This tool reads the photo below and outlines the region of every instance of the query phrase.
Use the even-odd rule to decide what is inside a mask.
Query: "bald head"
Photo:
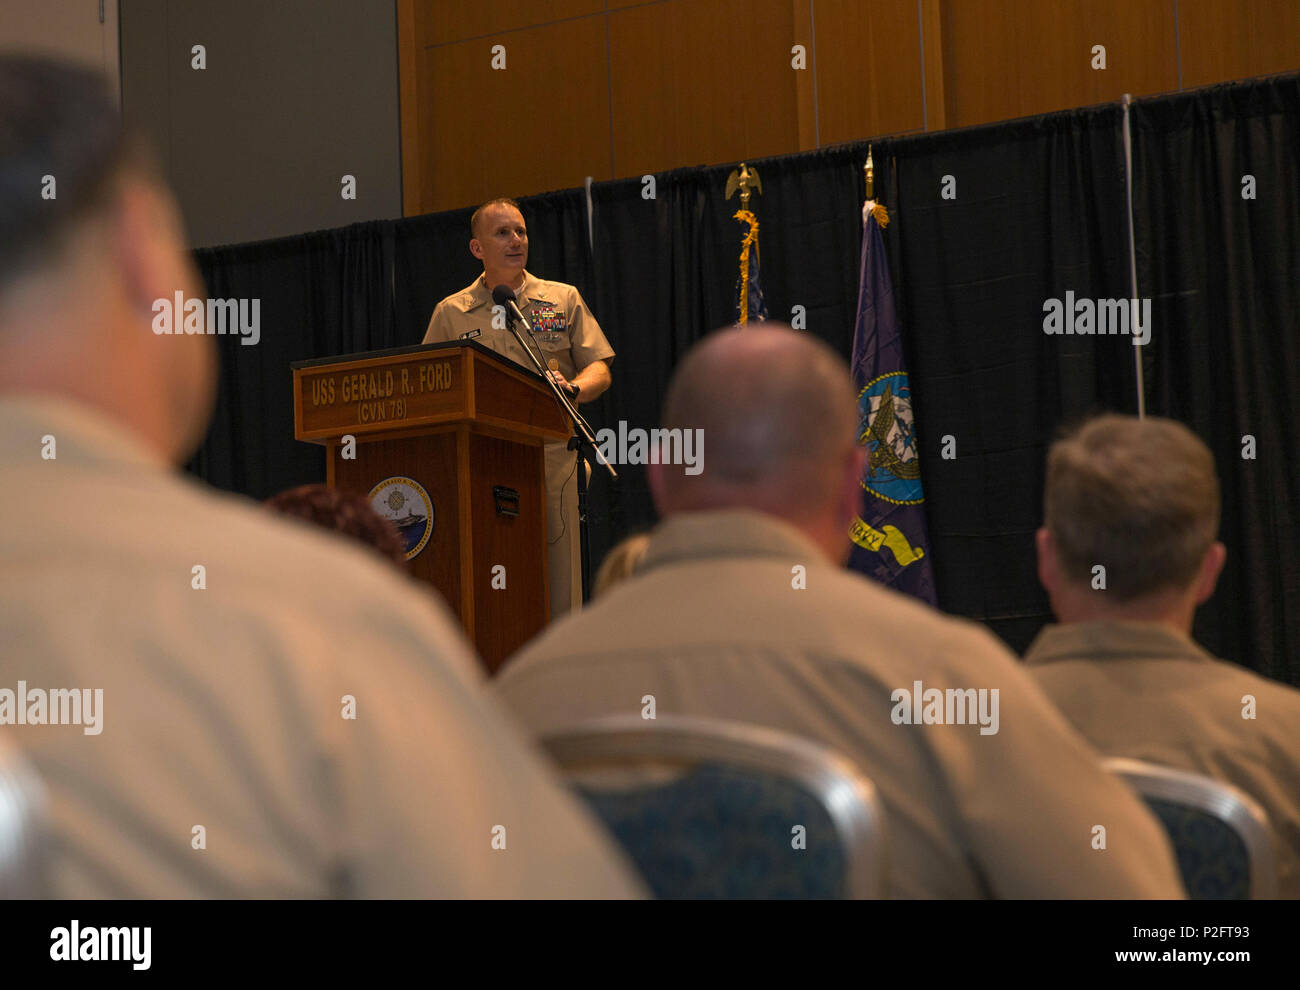
[[[676,465],[656,465],[651,480],[660,514],[744,506],[769,513],[833,542],[838,556],[847,544],[847,530],[858,507],[863,448],[857,445],[858,412],[852,383],[846,363],[822,341],[781,324],[766,323],[715,332],[693,348],[679,364],[669,385],[662,421],[666,429],[701,429],[704,443],[703,470],[694,476]]]

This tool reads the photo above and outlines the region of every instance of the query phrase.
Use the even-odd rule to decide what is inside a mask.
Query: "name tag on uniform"
[[[542,301],[534,301],[530,321],[535,337],[540,341],[546,343],[555,343],[561,341],[565,336],[567,326],[565,315],[562,310],[558,310],[553,302]]]

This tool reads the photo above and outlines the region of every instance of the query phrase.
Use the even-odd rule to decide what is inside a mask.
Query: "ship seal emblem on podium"
[[[413,559],[425,548],[434,530],[435,520],[435,509],[431,499],[424,487],[410,477],[394,476],[379,482],[369,493],[368,498],[373,509],[381,516],[393,522],[404,542],[407,561]]]

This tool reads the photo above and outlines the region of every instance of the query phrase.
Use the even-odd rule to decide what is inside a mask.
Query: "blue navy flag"
[[[869,451],[862,481],[864,512],[852,527],[851,567],[889,586],[937,605],[923,506],[923,495],[908,376],[905,369],[894,296],[880,227],[874,213],[885,213],[879,207],[864,219],[858,304],[853,350],[852,371],[857,389],[860,421],[859,440]]]

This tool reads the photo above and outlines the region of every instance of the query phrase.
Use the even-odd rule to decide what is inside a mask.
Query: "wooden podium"
[[[549,618],[544,442],[568,440],[572,428],[542,378],[475,342],[449,342],[293,363],[292,367],[296,439],[327,446],[327,484],[368,497],[379,512],[394,520],[407,543],[411,575],[434,586],[454,610],[490,672],[544,627]],[[355,437],[355,455],[347,458],[344,437]]]

